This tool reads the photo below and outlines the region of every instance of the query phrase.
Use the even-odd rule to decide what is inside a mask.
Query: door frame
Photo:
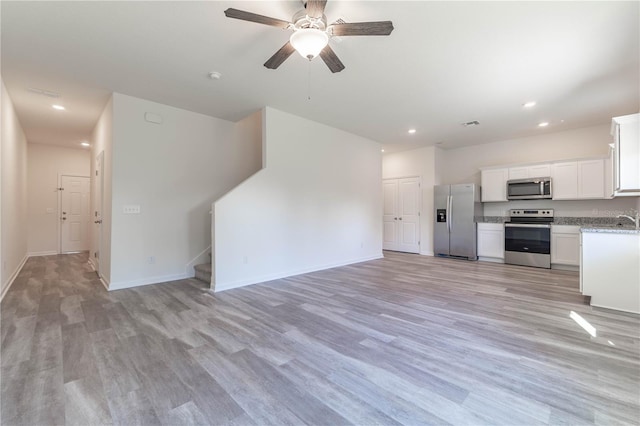
[[[56,187],[57,195],[57,227],[56,232],[57,236],[57,253],[62,255],[62,238],[61,234],[62,230],[61,224],[62,208],[62,191],[59,189],[62,188],[62,176],[73,177],[77,177],[88,178],[90,182],[92,177],[75,173],[58,173],[57,180],[57,189]],[[89,187],[89,197],[91,197],[91,184]]]
[[[95,228],[95,221],[97,216],[98,206],[100,211],[100,220],[104,221],[104,150],[101,150],[93,160],[95,173],[92,177],[93,183],[92,188],[94,189],[93,194],[92,212],[93,212],[92,220],[94,221],[94,226],[92,229],[92,245],[89,258],[90,262],[93,266],[99,278],[104,282],[101,272],[102,265],[103,241],[103,223],[100,224],[96,233]],[[96,259],[95,255],[91,256],[92,253],[99,253],[101,256]],[[98,163],[99,165],[100,174],[98,176]],[[95,196],[99,193],[99,197]]]

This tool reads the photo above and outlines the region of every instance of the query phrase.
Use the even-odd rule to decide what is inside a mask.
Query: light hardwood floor
[[[579,294],[577,273],[444,259],[388,252],[384,259],[294,277],[211,295],[200,281],[188,280],[107,293],[87,265],[85,255],[50,256],[30,259],[1,304],[2,425],[88,424],[220,424],[239,425],[294,424],[337,425],[403,424],[508,425],[559,424],[640,424],[640,320],[639,316],[590,308]],[[574,310],[597,328],[597,337],[591,337],[568,316]]]

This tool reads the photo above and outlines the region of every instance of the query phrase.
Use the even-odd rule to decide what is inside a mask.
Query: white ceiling
[[[332,75],[319,57],[310,63],[295,53],[277,70],[268,70],[261,65],[287,41],[290,31],[224,17],[223,10],[232,7],[287,20],[301,7],[300,1],[116,2],[39,2],[1,1],[2,76],[30,142],[75,146],[87,139],[111,92],[118,92],[234,121],[267,105],[381,142],[389,152],[433,143],[450,148],[607,123],[614,116],[637,112],[640,108],[640,19],[639,2],[524,2],[328,1],[325,13],[330,23],[340,17],[349,22],[392,20],[395,28],[390,37],[346,37],[330,42],[347,69]],[[27,91],[30,86],[62,94],[60,99],[53,99]],[[223,73],[219,82],[206,77],[211,70]],[[537,101],[537,107],[526,110],[520,105],[529,100]],[[459,123],[480,120],[481,126],[464,128]],[[52,103],[64,104],[66,112],[52,110]],[[536,127],[541,120],[551,122],[546,129]],[[418,129],[414,136],[406,133],[410,127]]]

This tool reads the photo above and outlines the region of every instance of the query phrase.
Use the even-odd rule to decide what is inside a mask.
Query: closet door
[[[383,181],[384,206],[383,217],[383,249],[388,250],[416,253],[420,253],[420,206],[421,202],[420,191],[420,179],[416,177],[397,179],[388,179]]]

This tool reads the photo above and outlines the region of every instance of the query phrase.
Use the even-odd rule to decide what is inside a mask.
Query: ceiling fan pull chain
[[[308,101],[312,100],[311,99],[311,60],[309,60],[308,65]]]

